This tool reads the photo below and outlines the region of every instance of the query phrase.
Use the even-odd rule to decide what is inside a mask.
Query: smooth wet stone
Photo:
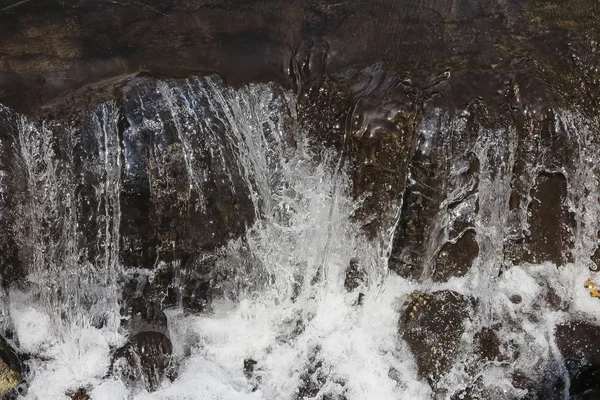
[[[122,379],[126,385],[144,387],[150,391],[154,391],[158,388],[164,379],[168,379],[173,377],[172,345],[169,339],[163,334],[155,332],[142,332],[130,338],[129,343],[115,351],[111,367],[111,372]]]
[[[467,117],[462,117],[446,103],[452,102],[451,97],[441,96],[437,101],[444,111],[436,108],[429,108],[418,124],[415,148],[410,154],[411,159],[408,168],[408,177],[402,199],[402,207],[395,234],[389,262],[390,269],[403,277],[419,281],[431,278],[435,280],[446,280],[453,276],[462,276],[470,264],[467,259],[477,253],[476,244],[472,243],[475,220],[478,212],[478,202],[477,187],[479,179],[479,162],[474,154],[482,110],[470,109]],[[445,243],[462,240],[458,247],[466,246],[469,255],[463,260],[456,260],[451,251],[451,245]],[[451,76],[442,74],[434,85],[450,84]]]
[[[404,277],[419,280],[422,276],[431,250],[430,238],[438,233],[434,231],[435,219],[441,204],[446,195],[445,174],[447,160],[445,156],[444,147],[440,142],[444,140],[442,134],[438,131],[440,122],[434,120],[433,127],[428,127],[425,122],[417,136],[418,146],[414,152],[409,167],[409,178],[402,199],[402,206],[400,220],[395,234],[392,252],[389,263],[390,269]],[[429,133],[428,128],[434,131]]]
[[[574,92],[592,97],[597,73],[589,64],[596,65],[589,43],[597,29],[598,4],[585,0],[566,8],[557,0],[508,2],[497,0],[473,2],[432,0],[424,7],[408,1],[389,2],[352,0],[333,4],[327,1],[275,0],[221,2],[198,0],[184,2],[148,0],[142,4],[130,3],[67,0],[59,3],[50,1],[6,3],[0,10],[0,47],[5,55],[0,81],[0,101],[30,112],[44,106],[56,113],[57,103],[68,103],[66,108],[91,106],[110,97],[115,87],[134,74],[150,74],[175,77],[218,71],[231,82],[276,81],[292,86],[299,80],[318,81],[324,71],[334,75],[350,65],[364,66],[380,61],[396,65],[400,71],[415,69],[431,72],[446,69],[459,73],[468,68],[474,70],[466,75],[473,80],[477,71],[507,71],[514,80],[523,80],[524,93],[530,87],[556,81],[562,92],[571,85]],[[423,94],[427,96],[452,90],[442,85],[431,85]],[[548,97],[536,95],[527,100],[539,103]],[[79,91],[73,99],[68,95]]]
[[[596,394],[600,392],[600,327],[584,322],[572,321],[565,324],[558,325],[555,332],[556,338],[556,344],[561,353],[564,358],[565,365],[570,379],[569,392],[573,399],[591,399]]]
[[[479,250],[476,240],[476,236],[474,230],[468,230],[459,238],[455,244],[451,243],[446,243],[437,255],[435,270],[432,277],[435,282],[447,281],[452,277],[460,277],[465,275],[470,269],[474,260],[478,256]]]
[[[461,348],[461,336],[465,329],[464,324],[469,315],[470,302],[468,298],[456,292],[450,291],[440,291],[431,293],[414,292],[406,302],[399,323],[398,329],[401,336],[407,343],[416,361],[419,375],[433,384],[443,375],[448,372],[456,360]]]
[[[529,216],[527,221],[529,225],[529,234],[522,240],[507,246],[507,255],[509,260],[516,264],[524,262],[531,263],[540,263],[548,261],[560,267],[572,259],[571,252],[574,224],[573,217],[567,208],[566,200],[567,196],[567,182],[565,176],[559,173],[540,173],[537,178],[535,186],[531,194],[532,199],[529,208]]]

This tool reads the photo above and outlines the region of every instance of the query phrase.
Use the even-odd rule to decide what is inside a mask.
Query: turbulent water
[[[500,399],[518,398],[526,392],[512,386],[508,375],[517,370],[535,375],[536,370],[560,363],[561,356],[553,342],[554,326],[566,317],[566,312],[542,306],[542,282],[550,282],[574,313],[591,319],[600,314],[600,305],[581,288],[596,241],[598,183],[591,172],[597,167],[592,131],[598,124],[566,111],[556,116],[557,131],[565,132],[578,147],[571,169],[562,169],[569,183],[568,205],[577,217],[572,261],[560,269],[549,263],[523,265],[504,270],[504,238],[525,226],[526,207],[510,212],[509,201],[517,148],[514,132],[488,129],[478,132],[472,143],[480,168],[477,182],[460,177],[466,167],[460,145],[439,143],[439,134],[467,130],[463,120],[437,111],[421,123],[416,151],[426,158],[433,147],[446,151],[449,175],[446,204],[461,202],[451,213],[436,212],[433,231],[425,245],[432,257],[446,241],[456,242],[462,233],[446,229],[463,214],[477,209],[474,224],[479,254],[467,275],[437,284],[426,278],[434,272],[426,269],[421,284],[387,271],[394,229],[383,229],[375,239],[368,239],[353,217],[362,203],[352,196],[345,155],[332,150],[316,149],[297,123],[295,97],[271,85],[252,85],[234,91],[212,77],[180,83],[153,83],[143,87],[144,95],[134,99],[138,92],[125,93],[127,115],[121,115],[116,103],[106,103],[94,111],[84,123],[33,123],[23,117],[18,120],[18,136],[10,143],[24,173],[17,184],[25,194],[18,202],[17,241],[27,244],[27,284],[15,285],[5,296],[5,325],[13,329],[20,348],[30,354],[27,399],[58,399],[83,386],[93,399],[422,399],[435,396],[427,381],[418,377],[414,356],[398,332],[402,306],[412,292],[450,289],[477,300],[462,338],[460,355],[449,373],[437,384],[438,389],[464,387],[479,378]],[[121,328],[120,302],[124,277],[147,270],[169,265],[177,270],[178,260],[162,261],[156,265],[124,266],[119,256],[122,246],[136,243],[120,235],[131,221],[122,221],[122,194],[126,185],[134,185],[144,168],[151,195],[162,196],[175,181],[161,181],[175,153],[183,155],[184,174],[188,185],[179,201],[210,219],[208,192],[214,185],[228,187],[228,197],[246,193],[253,211],[245,224],[239,237],[228,238],[217,250],[218,294],[201,313],[188,313],[180,301],[166,310],[177,375],[149,393],[143,386],[129,386],[109,373],[112,351],[125,343],[127,331]],[[471,338],[481,327],[517,320],[518,330],[507,322],[498,329],[502,348],[514,356],[511,361],[489,361],[475,374],[465,368],[473,346]],[[344,287],[347,268],[354,263],[367,274],[350,293]],[[144,153],[138,143],[151,134],[152,152]],[[508,299],[517,292],[523,297],[517,305]],[[403,204],[396,204],[391,215],[399,215]],[[393,228],[399,217],[391,217],[387,224]],[[165,138],[168,131],[176,133],[176,138]],[[124,116],[127,127],[121,135]]]

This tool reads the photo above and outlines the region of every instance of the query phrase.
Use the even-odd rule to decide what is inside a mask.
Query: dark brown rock
[[[467,268],[468,261],[444,260],[444,252],[449,250],[446,242],[461,241],[461,237],[466,234],[463,244],[471,247],[471,253],[475,253],[473,243],[469,243],[478,210],[477,186],[479,178],[479,162],[473,154],[481,126],[482,111],[474,107],[469,108],[467,118],[460,116],[468,111],[460,112],[453,110],[453,92],[434,101],[447,112],[429,108],[418,125],[415,148],[410,152],[410,159],[400,218],[395,232],[393,246],[389,262],[390,269],[402,276],[419,281],[433,277],[434,280],[447,279],[454,274],[459,277],[463,271],[453,271],[452,263],[460,263],[462,268]],[[430,84],[434,87],[446,84],[452,87],[450,74],[443,75]],[[436,267],[438,254],[442,254],[439,268]],[[445,250],[440,249],[446,244]]]
[[[141,332],[129,339],[129,343],[117,350],[114,355],[111,368],[112,373],[121,378],[128,386],[138,386],[145,387],[151,391],[156,390],[161,383],[163,379],[171,377],[173,373],[172,348],[171,342],[164,334],[155,332]]]
[[[591,398],[600,392],[600,327],[584,322],[571,321],[565,324],[557,326],[555,331],[556,343],[564,359],[565,365],[570,379],[569,390],[572,397],[578,399]]]
[[[542,173],[537,176],[535,187],[531,194],[532,198],[529,208],[529,234],[522,243],[517,243],[507,248],[509,258],[515,263],[525,262],[538,263],[549,261],[559,266],[563,265],[571,259],[570,250],[572,246],[572,231],[574,227],[573,218],[566,206],[567,188],[567,183],[564,175],[557,173]]]
[[[469,316],[470,303],[468,298],[458,293],[450,291],[439,291],[431,293],[422,293],[416,292],[411,294],[405,305],[399,324],[399,331],[402,337],[408,344],[417,363],[419,375],[427,379],[433,384],[443,375],[449,371],[458,356],[461,346],[461,337],[464,330],[464,322]]]
[[[474,343],[475,353],[479,355],[482,359],[486,360],[491,361],[498,359],[501,354],[500,347],[501,343],[495,331],[491,328],[484,328],[476,333],[473,339]]]
[[[322,84],[304,86],[299,93],[298,116],[301,124],[308,133],[316,149],[334,148],[341,152],[342,161],[346,162],[352,181],[352,194],[361,200],[361,205],[353,217],[373,239],[382,227],[390,225],[393,206],[403,191],[414,141],[417,111],[415,98],[417,90],[406,85],[400,77],[379,65],[360,69],[347,69],[342,76],[327,76]],[[396,86],[396,90],[390,91],[391,86]]]
[[[185,2],[148,0],[142,4],[107,1],[42,1],[9,3],[0,9],[0,49],[4,55],[0,78],[1,102],[31,110],[50,103],[69,91],[136,73],[176,76],[219,71],[230,81],[238,83],[253,80],[274,80],[291,85],[296,78],[319,80],[319,75],[311,71],[322,69],[331,75],[350,65],[366,66],[378,60],[397,64],[400,68],[439,71],[448,68],[455,70],[509,70],[519,77],[538,77],[537,70],[566,86],[576,79],[584,83],[585,93],[593,95],[592,86],[597,73],[585,66],[591,52],[588,38],[598,34],[597,20],[598,6],[592,1],[582,1],[571,7],[563,7],[557,0],[546,2],[531,0],[512,2],[489,0],[470,2],[433,0],[425,6],[409,1],[392,2],[380,0],[368,2],[354,0],[340,3],[273,0],[235,1],[222,2],[199,0]]]
[[[446,157],[443,151],[444,147],[439,142],[444,138],[438,130],[432,133],[424,132],[419,138],[421,145],[431,150],[425,151],[415,151],[410,164],[410,180],[407,185],[403,197],[401,215],[394,241],[394,250],[389,262],[390,268],[401,276],[418,280],[422,276],[431,251],[430,238],[436,233],[432,231],[439,207],[445,196],[446,186],[444,177]],[[433,137],[426,137],[429,133]]]
[[[202,93],[208,88],[201,81],[175,83],[165,86],[151,80],[137,80],[124,90],[124,111],[132,128],[123,133],[126,169],[123,175],[122,217],[121,230],[123,245],[122,256],[127,266],[151,268],[157,260],[170,262],[197,254],[202,248],[215,248],[242,234],[253,220],[255,212],[248,188],[242,176],[232,172],[237,170],[237,160],[225,133],[233,127],[228,126],[222,107],[209,105]],[[186,106],[185,101],[198,103],[193,116],[178,111]],[[193,173],[203,174],[201,179]],[[177,95],[171,95],[172,88]]]
[[[456,243],[446,243],[437,255],[436,266],[433,275],[433,280],[438,282],[441,281],[448,281],[448,278],[464,276],[470,269],[474,260],[478,256],[479,250],[473,230],[468,230],[460,237]]]
[[[4,228],[0,232],[0,264],[2,268],[0,274],[3,288],[24,277],[24,268],[23,261],[19,256],[19,249],[14,225],[16,221],[18,205],[24,196],[24,185],[23,173],[19,171],[18,154],[16,150],[18,141],[18,129],[17,122],[18,116],[10,110],[0,105],[0,222]]]

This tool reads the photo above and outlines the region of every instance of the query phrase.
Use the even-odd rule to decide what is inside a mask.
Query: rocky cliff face
[[[174,309],[201,315],[213,313],[215,299],[235,299],[245,290],[257,292],[290,278],[295,284],[276,304],[303,304],[320,297],[308,289],[328,280],[329,263],[349,267],[343,283],[355,307],[367,307],[381,281],[400,279],[402,290],[397,293],[395,341],[408,349],[420,382],[428,383],[425,397],[491,399],[588,397],[597,392],[594,337],[597,333],[597,304],[588,302],[584,281],[595,274],[598,252],[600,94],[600,5],[590,1],[369,1],[60,1],[28,0],[0,5],[0,216],[4,228],[0,233],[4,326],[7,335],[16,331],[10,292],[29,292],[51,312],[56,330],[81,323],[129,332],[130,341],[117,349],[109,373],[132,385],[139,381],[156,391],[163,378],[176,379],[175,364],[193,350],[171,342],[173,329],[164,313]],[[292,252],[288,259],[272,251],[261,259],[267,244],[255,241],[262,229],[283,229],[277,238],[289,241],[298,228],[299,208],[311,204],[284,170],[291,164],[302,174],[317,176],[313,187],[330,181],[320,168],[332,170],[331,209],[322,217],[328,224],[319,262]],[[332,373],[324,343],[299,356],[297,398],[353,398],[352,384]],[[349,218],[358,238],[373,244],[385,266],[372,262],[366,254],[340,254],[333,233],[340,187],[346,187],[353,205]],[[300,309],[280,341],[296,345],[311,334],[311,322],[317,313]],[[246,377],[256,391],[261,388],[260,361],[243,357]],[[397,389],[407,385],[390,363],[388,376]],[[294,250],[308,242],[293,236]],[[295,158],[306,143],[309,156]],[[572,334],[579,338],[576,346],[564,340]],[[221,77],[195,77],[215,73]]]

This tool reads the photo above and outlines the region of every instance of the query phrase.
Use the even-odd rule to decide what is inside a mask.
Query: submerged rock
[[[450,291],[440,291],[431,293],[424,293],[416,292],[411,294],[405,305],[399,324],[399,332],[408,345],[416,361],[419,375],[433,384],[443,375],[451,369],[461,348],[461,337],[465,328],[465,320],[469,318],[470,302],[468,298],[456,292]]]
[[[87,394],[87,389],[83,388],[79,388],[79,389],[73,391],[67,392],[67,396],[72,400],[91,400],[91,397]]]
[[[500,348],[501,342],[493,328],[483,328],[478,332],[476,333],[473,339],[474,349],[476,354],[480,357],[485,360],[492,361],[499,359],[501,352]]]
[[[346,383],[342,380],[338,379],[330,380],[330,369],[320,353],[320,349],[318,346],[310,350],[308,359],[306,363],[303,367],[300,374],[300,383],[291,400],[305,400],[317,398],[327,400],[348,400],[344,393],[344,387]]]
[[[557,346],[564,359],[565,366],[569,381],[569,392],[572,399],[582,400],[585,399],[593,399],[600,394],[600,327],[584,322],[572,321],[565,324],[557,325],[555,333]]]
[[[141,332],[129,339],[129,343],[117,350],[114,355],[111,367],[111,373],[121,378],[127,385],[132,387],[139,386],[147,388],[150,392],[157,389],[164,379],[172,378],[173,374],[172,345],[169,339],[163,334],[156,332]]]
[[[344,282],[344,287],[349,293],[356,289],[362,286],[366,286],[367,282],[367,275],[365,270],[361,265],[359,259],[354,258],[350,260],[349,265],[346,270],[346,274]]]

